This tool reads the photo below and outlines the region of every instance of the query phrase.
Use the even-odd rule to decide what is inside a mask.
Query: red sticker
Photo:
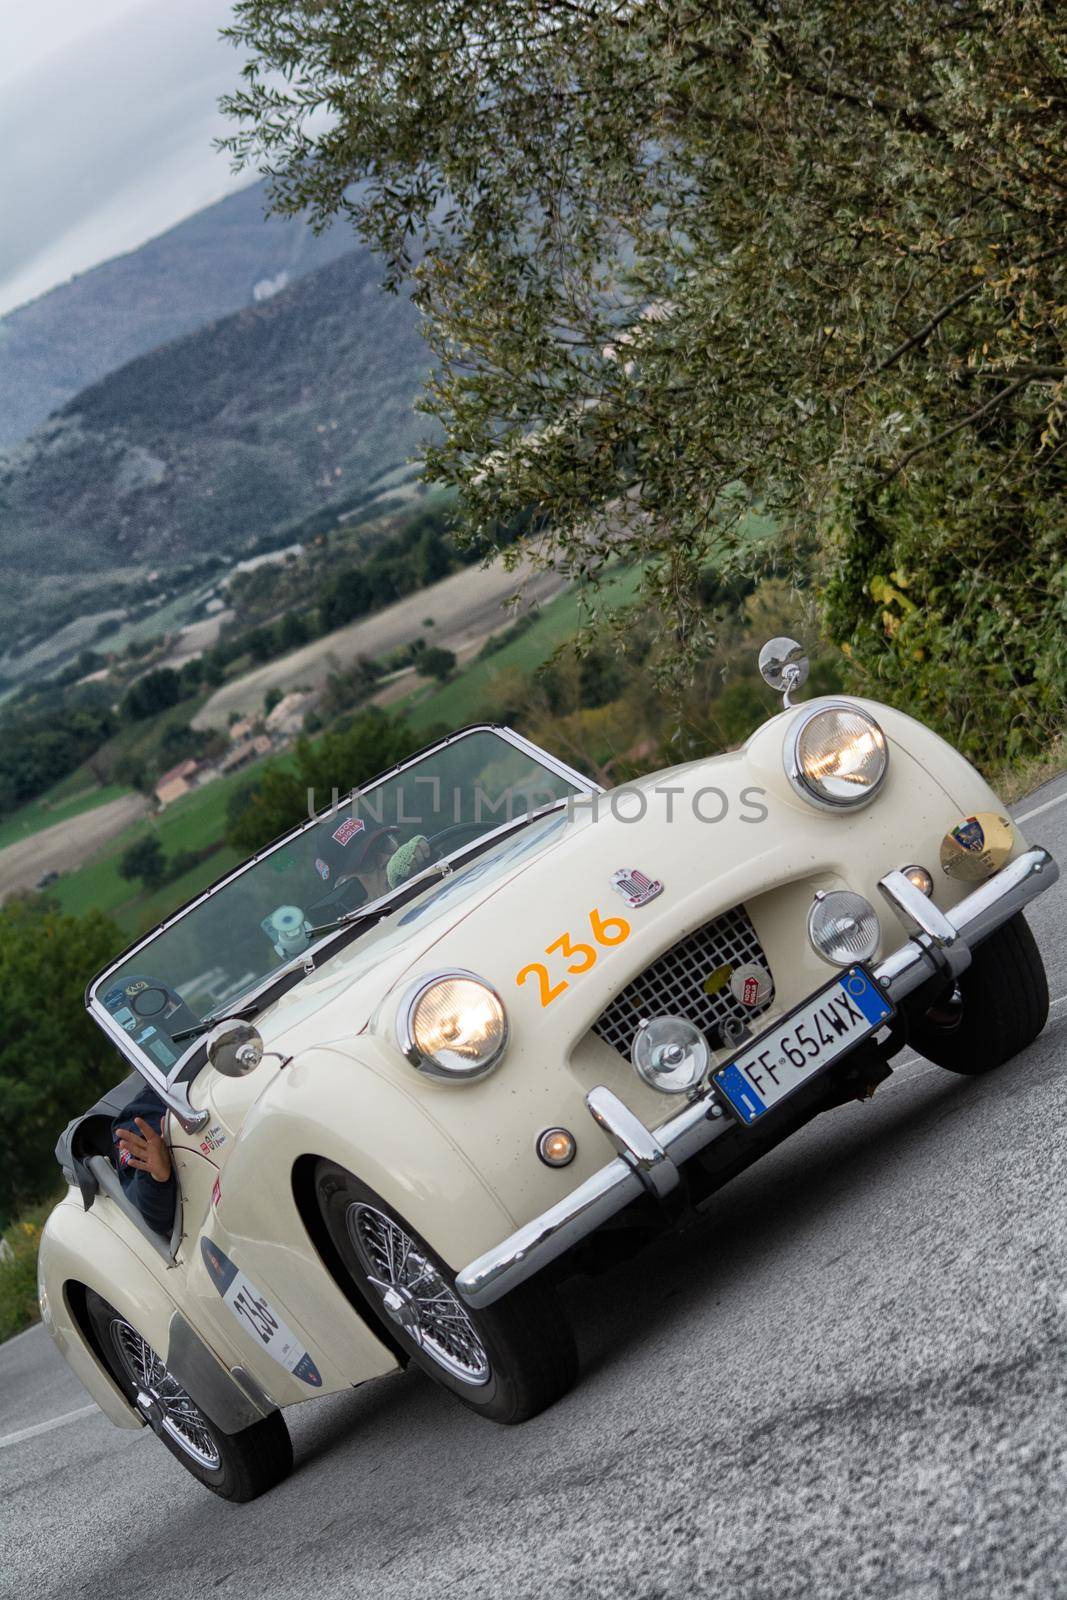
[[[747,1006],[753,1006],[758,1003],[760,986],[758,978],[752,976],[745,978],[743,989],[743,1003]]]
[[[211,1203],[213,1207],[217,1207],[221,1196],[221,1188],[220,1181],[217,1177],[213,1186],[211,1197]]]
[[[345,847],[354,837],[365,829],[365,821],[360,818],[348,818],[332,833],[333,840]]]

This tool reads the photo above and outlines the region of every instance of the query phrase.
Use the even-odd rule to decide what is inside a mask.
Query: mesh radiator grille
[[[747,1007],[735,998],[720,969],[753,962],[767,969],[766,959],[750,919],[742,907],[734,908],[698,929],[664,952],[614,998],[594,1024],[593,1031],[624,1056],[629,1057],[631,1042],[641,1020],[663,1014],[682,1015],[703,1029],[712,1048],[722,1045],[721,1026],[728,1017],[749,1023],[771,1004],[774,988],[758,1006]],[[704,985],[716,974],[720,985],[710,994]]]

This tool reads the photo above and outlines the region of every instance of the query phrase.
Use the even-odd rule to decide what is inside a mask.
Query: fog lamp
[[[574,1137],[566,1128],[554,1127],[546,1130],[539,1135],[537,1142],[537,1154],[546,1165],[556,1168],[565,1167],[574,1159],[576,1152],[576,1142]]]
[[[631,1056],[635,1069],[643,1081],[658,1091],[670,1094],[683,1093],[695,1087],[702,1079],[711,1061],[711,1052],[704,1034],[697,1026],[684,1017],[667,1015],[641,1022],[631,1046]]]
[[[820,892],[816,894],[808,919],[809,938],[815,951],[830,964],[844,966],[870,959],[878,949],[880,938],[880,927],[876,911],[863,896],[852,891]]]
[[[902,869],[903,874],[914,887],[927,897],[932,896],[933,882],[931,874],[921,865],[909,865]]]

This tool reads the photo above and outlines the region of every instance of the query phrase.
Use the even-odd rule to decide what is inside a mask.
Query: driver
[[[375,900],[411,877],[429,861],[432,851],[426,836],[420,833],[401,844],[396,830],[385,826],[370,829],[363,818],[348,816],[332,829],[324,828],[325,837],[314,863],[315,870],[324,882],[336,885],[355,882],[364,890],[363,902]]]
[[[154,1231],[165,1236],[170,1234],[174,1223],[177,1190],[170,1153],[163,1132],[166,1109],[165,1102],[146,1084],[139,1094],[125,1106],[112,1125],[112,1136],[115,1147],[115,1163],[124,1192]]]

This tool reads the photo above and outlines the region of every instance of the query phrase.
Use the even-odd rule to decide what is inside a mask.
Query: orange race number
[[[545,955],[552,955],[558,951],[566,963],[566,971],[574,975],[579,975],[591,969],[597,961],[599,952],[594,945],[573,940],[569,931],[565,931],[545,948]],[[631,926],[623,917],[605,916],[595,907],[587,914],[592,935],[598,946],[611,947],[621,944],[630,936]],[[531,979],[537,979],[540,1004],[544,1009],[570,986],[565,977],[553,983],[549,969],[543,962],[533,962],[523,967],[516,975],[516,983],[521,986]]]

